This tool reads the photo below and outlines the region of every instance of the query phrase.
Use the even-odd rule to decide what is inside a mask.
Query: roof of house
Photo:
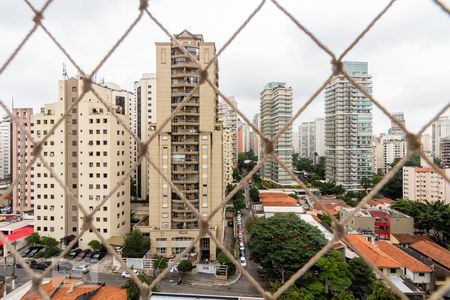
[[[41,285],[44,292],[53,300],[70,300],[83,299],[98,300],[103,299],[126,300],[127,296],[126,289],[122,289],[118,287],[111,286],[107,286],[97,283],[85,283],[80,280],[74,279],[67,279],[63,276],[55,276],[48,282]],[[32,300],[41,300],[42,298],[39,294],[35,293]],[[31,292],[31,289],[22,298],[23,300],[28,298]]]
[[[284,198],[289,196],[285,193],[281,192],[261,192],[260,194],[259,192],[259,197],[262,198]]]
[[[408,269],[413,272],[431,272],[431,268],[421,262],[387,241],[378,241],[377,244],[380,249]]]
[[[354,234],[349,234],[345,237],[350,241],[352,245],[348,245],[352,248],[358,253],[360,253],[366,257],[377,267],[400,268],[403,266],[400,263],[393,259],[387,254],[381,250],[377,247],[366,240],[360,235]]]
[[[32,234],[34,232],[34,228],[33,226],[30,226],[22,228],[16,230],[10,234],[6,236],[9,241],[12,242],[28,236]],[[3,245],[3,240],[0,240],[0,245]]]
[[[420,240],[428,239],[428,238],[424,236],[420,236],[408,234],[392,233],[390,234],[401,244],[411,244],[416,242]]]
[[[410,247],[419,252],[423,254],[442,265],[449,269],[450,269],[450,251],[444,248],[429,240],[420,240],[410,245]]]
[[[262,202],[263,206],[297,206],[297,200],[292,197],[288,196],[287,194],[279,193],[266,193],[264,196],[260,197],[260,201]]]

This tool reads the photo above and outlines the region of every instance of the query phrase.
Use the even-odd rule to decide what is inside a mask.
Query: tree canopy
[[[327,243],[322,234],[319,230],[300,219],[294,214],[287,215],[277,215],[266,219],[262,218],[257,221],[250,233],[250,242],[251,258],[266,268],[276,268],[295,271],[301,267],[317,252]]]
[[[150,248],[150,243],[149,238],[143,236],[139,230],[134,230],[125,236],[125,241],[124,246],[122,250],[122,256],[132,258],[141,258],[147,253]]]
[[[373,284],[375,280],[375,275],[370,267],[361,257],[356,257],[348,261],[349,270],[352,275],[352,283],[349,288],[353,295],[359,299],[364,299],[372,293],[373,289]]]
[[[122,288],[128,289],[127,290],[127,300],[140,300],[140,290],[136,283],[130,277],[127,282]],[[149,284],[151,284],[152,280],[151,278],[143,274],[140,274],[136,277],[138,277],[140,281]],[[155,289],[154,287],[153,292],[157,291],[156,287]]]
[[[393,293],[390,289],[388,289],[382,280],[376,280],[374,283],[373,290],[372,294],[366,299],[369,300],[395,300],[399,299],[399,297]]]
[[[179,272],[181,272],[185,273],[190,272],[193,268],[193,267],[192,263],[188,260],[181,260],[177,267]]]

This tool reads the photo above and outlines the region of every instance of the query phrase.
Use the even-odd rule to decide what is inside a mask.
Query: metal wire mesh
[[[346,237],[344,227],[361,209],[403,166],[414,153],[418,154],[450,184],[450,180],[421,150],[420,135],[450,107],[449,103],[417,133],[413,133],[394,117],[382,103],[371,95],[352,78],[343,68],[342,62],[344,58],[393,5],[395,0],[390,1],[384,8],[361,32],[339,57],[276,0],[270,1],[321,49],[330,56],[332,71],[327,79],[293,116],[287,124],[271,139],[265,136],[233,103],[216,85],[207,78],[207,70],[219,57],[252,19],[268,1],[262,0],[219,50],[206,67],[202,67],[198,61],[164,26],[152,13],[148,6],[148,0],[140,0],[137,7],[137,16],[113,46],[100,61],[91,73],[86,73],[46,27],[43,21],[44,13],[54,0],[47,0],[39,10],[28,1],[24,0],[34,14],[32,27],[0,68],[0,77],[38,28],[41,28],[77,70],[83,79],[83,91],[76,100],[67,109],[64,115],[56,121],[53,127],[40,141],[35,141],[22,122],[14,116],[1,100],[0,105],[34,145],[32,158],[21,173],[18,179],[14,181],[5,193],[9,193],[24,177],[26,173],[38,159],[78,207],[83,216],[83,225],[81,231],[60,254],[58,258],[64,257],[83,235],[86,231],[91,229],[111,254],[130,275],[141,291],[141,299],[148,299],[152,290],[169,271],[170,266],[160,273],[150,285],[141,282],[93,225],[92,221],[96,213],[101,207],[129,177],[136,168],[143,162],[152,166],[171,187],[199,219],[199,232],[197,236],[184,251],[176,256],[172,264],[176,264],[203,235],[207,234],[222,252],[224,252],[237,268],[259,292],[266,299],[276,299],[292,285],[330,249],[336,241],[343,240],[352,247],[351,243]],[[317,198],[305,185],[277,156],[273,151],[273,145],[278,139],[293,123],[299,116],[318,96],[335,75],[342,75],[349,81],[366,97],[372,101],[388,118],[405,132],[409,148],[408,155],[399,161],[386,175],[359,203],[349,216],[340,222],[325,208]],[[320,207],[332,219],[334,239],[330,241],[273,294],[265,290],[241,265],[209,229],[209,222],[251,178],[269,158],[273,159],[305,190],[312,201]],[[147,152],[148,145],[160,132],[160,131],[183,107],[202,84],[208,84],[219,94],[260,137],[265,146],[263,157],[258,163],[206,218],[202,217],[193,205],[153,161]],[[116,114],[107,103],[92,87],[93,77],[146,14],[198,67],[200,76],[199,82],[177,107],[169,118],[162,120],[158,130],[145,141],[139,139],[129,127]],[[92,92],[128,133],[135,139],[141,150],[137,161],[108,194],[92,211],[87,211],[53,170],[41,154],[43,144],[51,134],[67,117],[72,109],[76,107],[87,92]],[[57,259],[41,274],[35,273],[27,264],[4,234],[0,232],[0,237],[5,245],[32,280],[31,296],[37,293],[43,299],[50,299],[41,287],[42,280],[47,276],[57,262]],[[362,253],[358,253],[379,277],[383,279],[402,300],[408,298],[376,267]],[[450,279],[443,286],[432,294],[430,299],[440,299],[450,287]],[[450,10],[439,0],[433,2],[450,17]]]

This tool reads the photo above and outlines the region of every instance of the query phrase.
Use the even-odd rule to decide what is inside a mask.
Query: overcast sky
[[[399,0],[348,55],[346,60],[367,61],[373,80],[373,94],[393,112],[404,111],[407,126],[416,131],[450,101],[450,18],[430,0]],[[330,73],[330,57],[319,48],[271,3],[267,2],[262,9],[222,55],[219,59],[219,87],[227,96],[235,96],[239,106],[250,118],[259,111],[259,93],[268,81],[284,81],[294,89],[294,111],[320,86]],[[44,23],[86,72],[90,72],[138,14],[137,0],[55,0],[45,13]],[[36,110],[45,103],[57,101],[57,80],[62,79],[62,64],[66,62],[69,75],[76,75],[75,69],[42,30],[38,30],[0,78],[0,100],[10,103],[13,97],[16,107],[32,107]],[[206,41],[216,42],[217,48],[221,46],[257,5],[260,1],[240,0],[212,1],[177,0],[151,0],[149,8],[171,33],[178,33],[185,29],[203,35]],[[360,0],[350,1],[318,1],[280,1],[285,7],[331,49],[339,54],[385,5],[387,1]],[[114,82],[131,91],[134,82],[144,73],[155,71],[155,41],[168,41],[168,37],[145,15],[141,21],[98,73],[97,79],[104,78],[106,82]],[[0,66],[32,26],[32,12],[22,0],[0,0]],[[323,93],[296,121],[295,125],[324,115]],[[374,133],[386,131],[391,123],[374,107]],[[31,1],[39,7],[44,1]]]

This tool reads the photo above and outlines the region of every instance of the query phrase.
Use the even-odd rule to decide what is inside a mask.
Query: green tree
[[[291,285],[285,292],[281,294],[278,300],[292,300],[305,299],[301,290],[295,285]],[[279,281],[275,281],[272,285],[270,291],[272,294],[276,292],[282,285],[283,284]]]
[[[240,210],[244,208],[245,208],[245,197],[242,192],[243,191],[238,191],[234,196],[234,198],[233,203],[236,210]]]
[[[273,217],[265,219],[260,219],[253,227],[250,233],[250,248],[251,258],[266,268],[274,269],[275,268],[293,271],[297,270],[301,267],[318,251],[327,243],[319,230],[300,219],[294,214],[287,215],[277,215]],[[302,251],[297,250],[302,248]]]
[[[191,271],[193,268],[193,267],[192,263],[188,260],[181,260],[177,268],[179,272],[182,272],[186,277],[186,273]]]
[[[310,173],[314,171],[314,168],[312,159],[307,158],[303,157],[300,157],[298,153],[294,153],[293,156],[293,164],[294,168],[298,171],[302,171]]]
[[[232,263],[231,261],[225,253],[221,252],[219,252],[219,254],[217,256],[217,260],[218,260],[220,264],[225,265],[231,265]]]
[[[371,177],[362,177],[361,181],[360,182],[361,186],[364,188],[365,192],[366,194],[368,190],[368,189],[373,187],[373,178]]]
[[[35,232],[25,238],[26,242],[29,244],[36,245],[34,244],[39,244],[40,242],[40,238],[39,233]]]
[[[339,251],[332,249],[325,256],[321,257],[313,267],[303,276],[300,285],[312,293],[317,298],[321,298],[328,299],[339,295],[348,289],[348,288],[352,283],[352,275],[344,258]]]
[[[134,281],[130,278],[127,282],[122,288],[125,288],[127,291],[127,300],[140,300],[140,290],[139,288]],[[148,284],[152,284],[152,279],[145,275],[141,274],[137,276],[141,282]],[[155,293],[157,290],[155,287],[153,290]]]
[[[258,220],[257,218],[251,215],[250,214],[246,220],[245,227],[246,231],[250,233],[254,226]]]
[[[355,257],[348,262],[349,269],[352,274],[352,283],[348,289],[359,299],[363,299],[367,298],[367,296],[371,294],[373,290],[373,284],[375,280],[375,276],[371,268],[367,264],[364,260],[359,257]]]
[[[87,245],[95,251],[99,251],[106,252],[106,248],[104,246],[100,241],[96,240],[91,240]]]
[[[326,162],[326,158],[322,156],[323,157],[319,157],[318,163],[315,165],[315,169],[314,174],[318,176],[320,180],[324,180],[325,178]]]
[[[345,188],[341,185],[336,185],[336,183],[334,182],[324,182],[319,184],[319,189],[322,195],[341,195],[345,193]]]
[[[143,236],[139,230],[134,230],[125,236],[125,241],[124,246],[122,250],[122,256],[132,258],[141,258],[147,253],[150,248],[150,242],[148,238]]]
[[[380,192],[383,196],[393,199],[397,199],[402,197],[403,191],[403,171],[401,168],[383,187]],[[411,158],[405,163],[405,166],[420,166],[420,156],[417,154],[413,154]],[[392,168],[401,158],[397,158],[390,166]]]
[[[236,182],[240,180],[240,173],[238,169],[237,168],[233,168],[232,176],[234,181]]]
[[[250,198],[252,202],[259,202],[259,190],[257,188],[253,187],[252,187],[249,192]]]
[[[51,247],[54,246],[52,247],[59,245],[58,241],[52,237],[44,236],[40,238],[40,244],[43,245]]]
[[[374,283],[373,290],[372,294],[366,299],[371,300],[396,300],[400,298],[389,289],[387,288],[382,280],[376,280]]]
[[[156,272],[157,270],[161,271],[168,267],[168,260],[166,257],[162,256],[156,256],[153,261],[154,271],[154,277],[156,277]]]

